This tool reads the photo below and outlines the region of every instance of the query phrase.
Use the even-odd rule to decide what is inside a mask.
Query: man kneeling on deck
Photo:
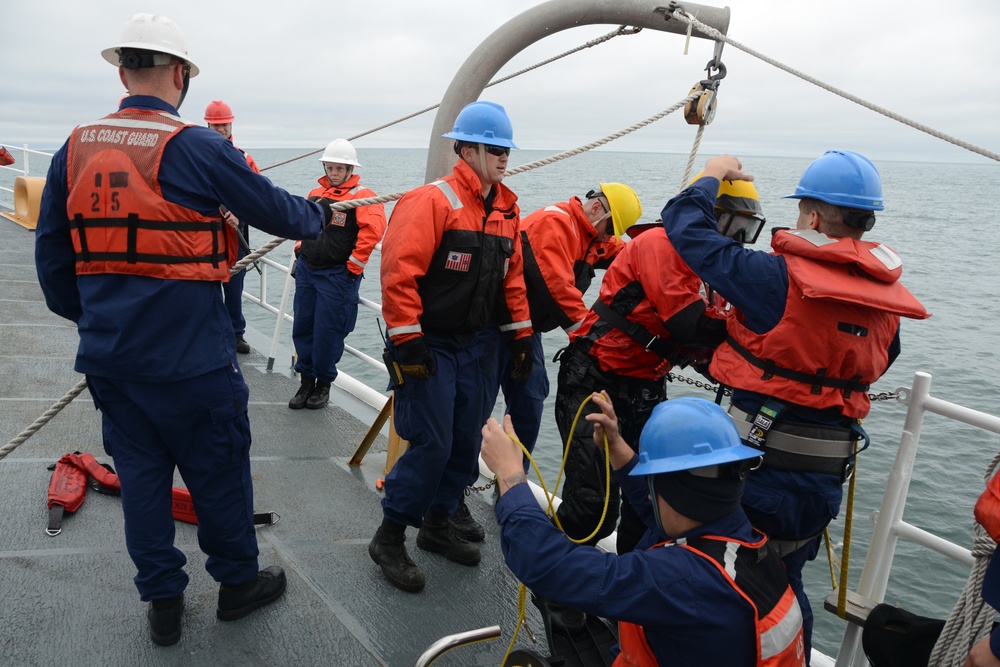
[[[763,535],[752,528],[739,503],[747,473],[759,460],[759,452],[742,444],[732,421],[721,407],[705,399],[685,397],[658,404],[641,433],[638,456],[620,436],[615,412],[606,393],[592,395],[603,412],[586,415],[595,425],[595,443],[602,447],[606,433],[609,458],[622,489],[649,528],[638,549],[619,556],[592,547],[575,545],[560,532],[537,504],[526,481],[509,415],[503,428],[491,418],[483,428],[482,457],[498,477],[501,497],[496,506],[504,558],[514,574],[536,593],[555,602],[619,622],[620,653],[615,666],[693,664],[744,666],[805,666],[800,609],[779,560]]]

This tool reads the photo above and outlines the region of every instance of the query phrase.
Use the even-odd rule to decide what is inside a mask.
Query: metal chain
[[[473,491],[480,491],[480,492],[488,490],[497,484],[497,479],[495,477],[486,484],[482,486],[470,485],[466,488],[465,493],[467,496],[471,495]]]
[[[666,378],[670,381],[679,381],[714,393],[718,391],[718,385],[705,382],[674,373],[669,373]],[[897,399],[899,395],[897,392],[882,392],[877,394],[869,393],[868,396],[871,401],[884,401]],[[724,391],[724,396],[732,396],[732,388],[726,387]]]

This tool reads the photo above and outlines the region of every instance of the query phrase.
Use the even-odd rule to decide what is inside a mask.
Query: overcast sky
[[[370,0],[362,2],[299,0],[244,0],[240,3],[175,0],[158,4],[128,0],[38,0],[31,2],[0,0],[6,61],[0,79],[0,142],[52,148],[63,142],[73,126],[111,111],[124,91],[115,69],[101,58],[100,50],[117,43],[124,23],[136,11],[163,11],[186,33],[190,58],[201,68],[181,109],[182,116],[200,122],[207,102],[222,98],[235,109],[235,141],[245,148],[319,148],[337,136],[353,136],[440,101],[455,72],[481,40],[511,18],[537,4],[539,0]],[[731,7],[730,37],[778,61],[940,131],[994,151],[1000,151],[1000,75],[1000,3],[995,0],[847,0],[730,0],[701,4]],[[517,143],[523,148],[559,151],[583,145],[636,123],[680,101],[700,78],[713,50],[710,42],[696,39],[685,57],[683,37],[646,29],[636,36],[620,37],[488,90],[480,98],[503,103],[512,119]],[[722,55],[729,72],[720,88],[717,118],[706,130],[701,153],[813,157],[832,146],[858,150],[876,159],[987,163],[991,161],[921,133],[833,95],[728,45]],[[695,133],[677,113],[608,146],[608,150],[688,152]],[[615,26],[584,26],[555,34],[520,53],[499,75],[531,65],[612,30]],[[433,118],[432,113],[356,141],[359,147],[426,147]]]

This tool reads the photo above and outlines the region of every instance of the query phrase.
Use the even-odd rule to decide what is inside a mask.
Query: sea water
[[[1000,226],[993,199],[1000,196],[1000,167],[993,164],[949,164],[877,162],[882,177],[886,208],[866,238],[883,242],[897,251],[904,261],[903,282],[934,315],[926,321],[902,320],[902,354],[870,391],[885,394],[911,383],[914,372],[925,371],[933,375],[932,393],[939,398],[1000,415],[1000,364],[997,357],[1000,292],[997,262]],[[972,507],[983,487],[983,475],[1000,446],[997,437],[928,414],[925,422],[904,519],[967,548],[972,545]],[[523,216],[545,205],[583,195],[606,180],[627,183],[638,193],[643,205],[642,222],[653,222],[684,180],[687,155],[594,151],[504,180],[517,195]],[[900,437],[906,407],[894,400],[875,401],[863,425],[871,436],[872,446],[859,457],[849,587],[855,587],[872,532],[871,515],[877,511]],[[916,613],[945,618],[965,585],[968,569],[922,548],[900,540],[886,599]],[[798,202],[786,198],[811,160],[744,156],[744,168],[754,176],[768,226],[794,226]],[[361,183],[381,195],[404,192],[423,183],[426,151],[417,149],[360,149],[359,154]],[[318,153],[273,169],[267,167],[308,152],[294,149],[249,150],[273,183],[304,196],[323,173]],[[830,566],[825,551],[804,572],[816,619],[814,646],[828,655],[836,653],[844,623],[821,608],[831,588]],[[552,388],[535,453],[547,484],[553,484],[563,451],[552,414],[557,374],[551,356],[567,342],[564,334],[557,330],[543,336]],[[349,344],[379,359],[382,347],[376,313],[362,307]],[[338,367],[380,390],[386,383],[385,373],[347,354]],[[379,253],[374,253],[361,288],[362,296],[379,303]],[[244,311],[251,326],[269,335],[274,329],[274,316],[246,302]],[[668,395],[713,398],[710,392],[676,380],[668,385]],[[511,153],[510,169],[550,156],[554,152],[519,150]],[[829,531],[840,554],[847,506]],[[282,282],[280,274],[269,282],[269,301],[278,304]],[[249,271],[245,288],[249,293],[259,291],[257,273]],[[257,248],[271,237],[253,229],[250,243]],[[287,243],[276,250],[275,260],[286,264],[290,252]],[[585,298],[590,304],[598,293],[601,271]],[[291,350],[290,326],[285,325],[281,342]],[[764,233],[754,247],[766,251],[769,234]],[[33,173],[43,175],[45,166],[33,157]],[[0,203],[10,208],[8,193],[0,192]],[[291,359],[277,359],[278,366],[288,369]],[[677,373],[700,380],[689,368]],[[705,160],[697,159],[695,172]]]

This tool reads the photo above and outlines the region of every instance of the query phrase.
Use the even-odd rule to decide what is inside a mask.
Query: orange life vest
[[[845,238],[833,238],[811,230],[782,230],[775,234],[771,244],[777,254],[785,257],[789,278],[789,288],[783,317],[773,329],[761,336],[744,326],[745,316],[736,310],[727,321],[727,340],[716,349],[710,368],[711,375],[729,386],[764,394],[794,404],[820,409],[835,408],[845,417],[864,418],[870,410],[867,388],[884,373],[888,365],[888,349],[898,329],[900,316],[918,319],[930,317],[922,305],[898,280],[903,265],[894,251],[877,243]]]
[[[187,124],[179,118],[162,112],[127,109],[94,122],[76,127],[71,136],[67,151],[68,213],[76,259],[76,274],[129,274],[176,280],[227,281],[238,254],[236,232],[217,215],[207,216],[186,207],[166,201],[163,197],[157,175],[165,146]]]
[[[804,667],[805,661],[801,610],[785,576],[784,568],[774,551],[766,547],[767,537],[755,530],[760,539],[751,543],[718,536],[704,536],[662,543],[653,548],[672,546],[684,548],[708,560],[746,601],[753,608],[756,630],[756,667]],[[625,622],[619,622],[619,640],[621,652],[612,667],[655,667],[659,664],[649,644],[642,626]]]
[[[1000,543],[1000,473],[996,473],[989,482],[985,490],[977,501],[974,510],[975,519],[996,542]]]

